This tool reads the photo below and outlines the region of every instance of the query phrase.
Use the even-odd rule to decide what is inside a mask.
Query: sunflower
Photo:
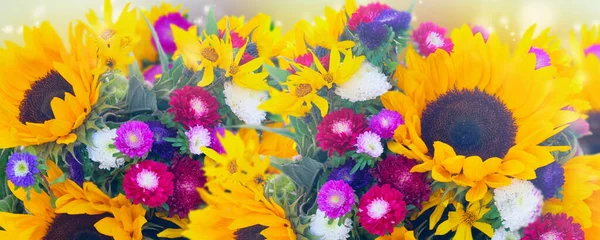
[[[209,205],[202,209],[192,211],[189,216],[190,222],[187,227],[183,232],[184,236],[190,239],[267,239],[295,240],[296,236],[292,228],[291,222],[286,218],[286,214],[282,207],[276,204],[272,198],[267,199],[264,195],[262,187],[257,188],[245,186],[238,182],[229,181],[221,185],[214,185],[208,189],[210,191],[203,190],[199,190],[202,198]]]
[[[133,50],[135,58],[139,61],[141,66],[142,61],[155,62],[157,61],[158,54],[153,44],[153,38],[150,29],[144,18],[141,16],[136,25],[136,35],[140,37],[140,41]],[[181,5],[174,6],[169,3],[162,2],[160,5],[153,6],[150,10],[142,10],[141,14],[147,18],[150,23],[154,25],[159,18],[167,15],[171,13],[177,13],[186,14],[188,10],[184,9],[183,10]]]
[[[177,58],[180,54],[183,59],[185,66],[195,71],[203,71],[203,75],[202,79],[197,85],[203,87],[210,85],[214,80],[215,74],[214,69],[218,67],[222,69],[226,69],[230,67],[233,56],[233,51],[231,39],[224,40],[215,35],[206,35],[204,40],[201,42],[197,35],[197,31],[196,27],[191,27],[186,30],[173,26],[172,27],[173,35],[177,50],[173,56]]]
[[[423,162],[413,168],[413,172],[431,172],[433,179],[440,182],[452,182],[470,188],[465,197],[470,202],[482,199],[489,187],[494,188],[510,184],[510,177],[528,180],[536,178],[535,169],[553,162],[552,150],[568,150],[568,147],[538,146],[542,142],[568,127],[569,123],[579,118],[576,112],[561,109],[567,106],[575,90],[571,79],[557,76],[555,67],[551,66],[535,69],[536,59],[534,54],[530,54],[532,29],[528,31],[512,56],[509,52],[507,46],[500,43],[497,36],[493,35],[485,42],[479,33],[475,37],[467,25],[452,32],[452,40],[455,45],[452,54],[440,50],[423,59],[411,48],[407,54],[407,68],[403,69],[398,84],[404,92],[388,92],[381,97],[384,106],[403,115],[406,123],[395,130],[394,141],[388,144],[389,150]]]
[[[581,30],[581,37],[579,40],[575,33],[571,33],[570,43],[574,53],[573,55],[576,72],[576,78],[583,87],[580,97],[590,102],[591,108],[590,113],[596,113],[600,112],[600,94],[597,93],[597,89],[600,89],[600,26],[593,26],[589,28],[584,25]]]
[[[15,197],[22,201],[25,208],[30,214],[16,214],[4,212],[0,212],[0,236],[4,239],[14,238],[21,239],[71,239],[78,238],[111,239],[142,239],[142,226],[147,221],[144,217],[145,211],[141,205],[134,205],[122,194],[112,199],[103,193],[97,186],[90,182],[84,182],[82,187],[68,179],[64,182],[54,184],[49,187],[52,195],[42,192],[29,191],[29,198],[26,190],[22,188],[17,189],[9,180],[8,184]],[[47,161],[48,170],[46,178],[47,182],[53,182],[62,176],[63,172],[51,161]],[[56,202],[52,205],[51,196],[56,198]]]
[[[557,213],[565,213],[573,218],[575,222],[580,224],[585,233],[588,238],[592,236],[600,236],[600,209],[597,204],[600,200],[600,155],[592,155],[588,156],[578,156],[566,162],[564,166],[564,183],[561,194],[563,196],[562,200],[557,198],[551,198],[543,204],[544,212]]]
[[[0,106],[0,134],[4,136],[0,142],[0,148],[9,148],[19,146],[30,146],[53,142],[60,144],[69,144],[75,142],[77,136],[75,132],[87,118],[98,99],[100,86],[98,75],[94,75],[92,65],[96,60],[90,53],[88,46],[83,43],[83,26],[78,25],[73,33],[71,24],[70,45],[72,49],[68,52],[52,26],[48,22],[44,22],[38,27],[31,28],[25,27],[23,31],[25,45],[21,47],[7,41],[6,49],[0,49],[0,58],[4,64],[0,68],[0,98],[3,102]]]

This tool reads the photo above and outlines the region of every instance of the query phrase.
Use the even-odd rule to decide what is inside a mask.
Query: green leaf
[[[279,165],[279,166],[275,163],[272,164],[278,168],[292,180],[299,188],[303,188],[307,190],[313,189],[312,188],[319,175],[323,170],[324,167],[323,164],[311,158],[304,157],[298,162],[292,162],[287,164]]]
[[[142,14],[151,32],[153,39],[156,44],[155,44],[159,57],[161,65],[163,72],[167,72],[169,70],[168,67],[169,60],[167,55],[163,49],[160,43],[156,30],[155,30],[153,25],[147,18],[144,14]]]
[[[206,33],[209,35],[218,35],[218,30],[217,21],[215,17],[214,10],[214,6],[210,6],[209,9],[206,19],[205,28]]]
[[[266,69],[270,76],[271,77],[281,83],[286,82],[287,78],[290,74],[290,72],[280,68],[265,64],[263,64],[263,67]]]
[[[2,212],[15,213],[18,201],[14,195],[8,195],[1,200],[0,201],[0,212]]]
[[[68,177],[66,173],[63,173],[60,177],[55,179],[51,182],[50,181],[50,185],[52,185],[64,182],[67,178]]]
[[[153,112],[157,110],[157,104],[156,97],[155,93],[148,90],[144,87],[142,82],[143,80],[135,76],[130,78],[129,83],[128,91],[126,97],[128,110],[131,112],[142,111],[151,111]]]

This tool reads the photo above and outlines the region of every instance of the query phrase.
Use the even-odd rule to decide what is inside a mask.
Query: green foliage
[[[126,96],[127,110],[132,113],[143,112],[147,112],[152,113],[156,111],[157,107],[156,94],[153,92],[145,88],[143,84],[143,80],[133,75],[129,80],[128,92]]]
[[[205,28],[206,34],[211,35],[218,35],[218,30],[217,21],[215,17],[214,10],[214,6],[210,6],[207,15],[205,24]]]
[[[353,168],[352,167],[351,174],[352,174],[359,170],[363,170],[367,165],[371,168],[375,167],[376,162],[380,161],[382,159],[378,158],[374,158],[368,155],[356,153],[351,153],[349,158],[355,159],[356,163]]]
[[[546,146],[567,146],[571,148],[566,151],[555,151],[551,153],[556,161],[562,164],[566,163],[568,160],[572,159],[580,148],[577,136],[570,128],[566,128],[566,129],[553,136],[539,145]]]
[[[176,89],[182,88],[187,85],[191,85],[195,80],[201,76],[202,72],[197,72],[195,73],[185,67],[182,57],[178,57],[172,65],[171,69],[167,71],[164,71],[160,78],[155,83],[152,90],[156,95],[158,99],[164,99],[168,100],[171,93]]]
[[[169,59],[167,55],[161,45],[156,31],[154,28],[153,24],[149,21],[145,15],[146,14],[142,14],[143,17],[147,24],[153,38],[159,57],[159,58],[163,72],[167,72],[168,70]],[[137,65],[137,62],[132,64]],[[136,76],[139,77],[141,76]]]
[[[276,163],[273,163],[274,167],[278,168],[285,174],[300,188],[304,190],[308,190],[312,189],[315,183],[319,176],[322,172],[324,168],[323,164],[311,158],[304,157],[297,162],[291,162],[277,165]]]
[[[2,149],[0,153],[0,198],[3,198],[10,194],[10,191],[7,184],[7,177],[5,169],[6,169],[6,165],[8,161],[8,159],[12,154],[14,152],[13,149]]]

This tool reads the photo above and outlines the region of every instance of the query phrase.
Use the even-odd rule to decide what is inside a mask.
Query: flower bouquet
[[[595,131],[600,103],[600,29],[584,28],[580,37],[573,34],[569,54],[549,29],[535,35],[535,25],[526,30],[514,50],[486,28],[466,25],[450,31],[432,22],[413,24],[412,9],[396,10],[381,2],[359,6],[350,0],[340,9],[326,8],[324,16],[298,22],[286,33],[268,15],[216,17],[210,7],[201,25],[190,21],[185,8],[164,3],[148,9],[124,7],[114,20],[111,1],[105,0],[103,18],[90,10],[85,19],[71,23],[66,45],[48,22],[23,29],[24,45],[7,42],[0,54],[5,63],[0,69],[0,133],[6,137],[0,139],[0,180],[0,237],[22,239],[492,239],[595,239],[600,233],[600,210],[595,206],[600,200],[600,155],[585,155],[579,140]]]

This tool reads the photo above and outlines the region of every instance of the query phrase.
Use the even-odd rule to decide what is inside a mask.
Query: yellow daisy
[[[352,0],[347,0],[345,7],[341,11],[337,11],[329,7],[325,8],[325,18],[315,17],[314,20],[314,25],[305,20],[299,21],[296,25],[297,28],[301,30],[302,36],[309,46],[315,48],[318,46],[330,49],[336,48],[345,50],[354,46],[354,42],[350,40],[339,41],[340,37],[345,29],[347,22],[347,16],[351,16],[354,11],[356,11],[356,3]]]
[[[158,54],[153,44],[153,38],[150,29],[144,18],[140,17],[136,26],[136,35],[140,37],[140,40],[133,50],[136,59],[141,63],[141,61],[145,60],[153,63],[157,61]],[[155,23],[160,17],[165,16],[171,13],[177,13],[186,14],[187,9],[182,9],[181,5],[174,6],[169,3],[163,2],[159,5],[155,5],[149,10],[141,10],[141,14],[145,16],[151,24],[155,24]]]
[[[103,18],[99,18],[93,10],[90,10],[86,15],[86,17],[94,34],[104,40],[108,44],[112,38],[119,38],[123,41],[122,45],[134,45],[137,41],[137,37],[135,33],[137,20],[135,9],[129,10],[129,4],[125,5],[116,22],[113,21],[113,8],[110,0],[104,0],[104,13]]]
[[[422,208],[419,213],[413,216],[413,221],[418,216],[422,214],[426,211],[434,207],[435,207],[434,211],[431,214],[429,220],[429,229],[432,231],[441,218],[447,206],[454,203],[454,190],[450,190],[446,195],[443,189],[439,189],[431,194],[430,198],[422,204]]]
[[[44,22],[38,27],[31,28],[25,27],[23,31],[25,46],[18,46],[11,42],[6,42],[6,49],[0,49],[0,58],[3,63],[0,69],[0,98],[2,102],[0,106],[0,134],[4,136],[0,142],[0,148],[10,148],[18,146],[28,146],[54,142],[58,144],[69,144],[75,142],[77,136],[75,132],[87,118],[99,96],[100,84],[98,80],[98,74],[93,75],[92,64],[96,62],[95,56],[90,54],[89,46],[83,44],[84,39],[83,26],[76,27],[75,32],[71,31],[69,38],[71,50],[67,51],[54,29],[48,22]]]
[[[534,54],[530,54],[532,29],[527,32],[514,53],[510,54],[507,46],[499,42],[498,37],[493,35],[485,42],[480,34],[474,37],[468,25],[453,31],[451,36],[454,46],[452,54],[440,50],[424,59],[410,48],[407,57],[407,68],[403,70],[398,85],[404,92],[388,92],[381,97],[384,106],[402,114],[406,122],[395,131],[395,141],[388,144],[389,150],[423,162],[413,168],[414,172],[431,172],[433,179],[440,182],[452,182],[470,188],[466,195],[467,201],[472,202],[482,199],[489,187],[494,188],[510,184],[510,177],[528,180],[536,177],[535,170],[554,161],[551,151],[567,150],[568,147],[538,146],[544,141],[561,131],[579,117],[577,113],[562,109],[569,104],[569,98],[576,90],[571,79],[557,76],[555,67],[551,66],[535,69],[536,59]]]
[[[473,240],[472,231],[473,226],[485,234],[489,237],[492,237],[494,233],[492,226],[488,223],[479,221],[490,209],[486,207],[492,197],[490,193],[489,196],[486,200],[471,202],[465,210],[462,204],[458,203],[453,204],[456,210],[448,213],[448,219],[440,224],[436,230],[435,235],[444,235],[450,231],[454,231],[456,232],[453,239]]]
[[[240,63],[245,52],[247,45],[246,43],[244,46],[240,48],[231,62],[225,64],[229,68],[226,68],[225,77],[231,77],[233,82],[239,86],[250,89],[259,90],[267,90],[271,87],[265,82],[269,74],[266,70],[258,73],[254,73],[263,65],[264,59],[259,57],[251,60],[247,63],[241,64]]]
[[[68,179],[64,182],[50,185],[50,191],[56,199],[55,203],[51,204],[51,196],[45,192],[38,193],[34,191],[30,191],[28,199],[26,191],[22,188],[17,189],[9,180],[8,185],[15,196],[22,201],[25,208],[30,214],[16,214],[4,212],[0,212],[0,238],[7,239],[13,238],[20,239],[60,239],[87,238],[107,239],[111,237],[115,239],[142,239],[142,226],[146,223],[145,212],[141,205],[134,205],[122,194],[112,199],[103,193],[97,186],[90,182],[84,182],[83,187]],[[64,174],[52,161],[46,161],[49,168],[46,178],[48,182],[52,182]]]
[[[597,89],[600,89],[600,26],[593,26],[589,28],[584,25],[581,30],[581,38],[578,38],[573,32],[571,35],[570,42],[573,53],[574,62],[576,70],[576,78],[583,87],[580,97],[588,101],[591,106],[591,112],[596,112],[600,111],[600,94],[597,93]]]
[[[218,239],[255,239],[259,237],[276,240],[296,240],[296,235],[292,228],[291,222],[286,218],[286,214],[282,207],[276,204],[272,198],[267,199],[264,195],[262,187],[257,188],[245,186],[238,182],[229,181],[221,185],[216,185],[209,187],[209,191],[200,190],[201,196],[208,206],[202,209],[191,211],[189,215],[190,223],[183,232],[184,236],[190,239],[201,239],[205,240]]]
[[[556,213],[565,213],[573,218],[575,222],[581,225],[588,240],[590,236],[600,236],[600,208],[597,207],[600,200],[600,155],[592,155],[590,156],[578,156],[566,162],[564,166],[564,184],[562,188],[562,200],[555,198],[550,199],[546,201],[543,207],[545,212]]]
[[[328,69],[325,68],[316,55],[312,53],[315,65],[318,71],[313,70],[313,69],[296,63],[296,67],[300,70],[294,74],[289,76],[288,80],[292,82],[300,82],[302,78],[311,79],[324,85],[330,88],[335,84],[341,84],[347,81],[360,67],[365,58],[364,56],[355,57],[350,50],[345,51],[343,61],[341,61],[341,55],[337,48],[333,48],[330,53]]]
[[[264,102],[258,107],[261,109],[267,111],[273,114],[279,114],[285,116],[292,116],[301,117],[306,115],[312,108],[312,104],[315,104],[320,111],[322,116],[327,115],[329,105],[326,99],[317,94],[317,90],[324,86],[325,82],[321,79],[317,78],[298,78],[296,82],[289,81],[291,76],[289,76],[286,85],[288,89],[283,91],[274,90],[270,92],[270,98]]]

